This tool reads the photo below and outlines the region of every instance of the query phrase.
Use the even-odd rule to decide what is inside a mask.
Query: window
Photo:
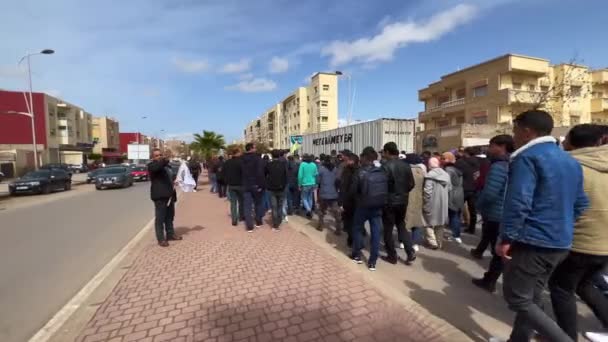
[[[321,122],[328,122],[328,117],[327,116],[323,116],[322,118],[321,116]]]
[[[325,84],[323,86],[323,91],[329,91],[329,85]]]
[[[307,97],[307,101],[311,100],[310,99],[308,95]]]
[[[466,97],[466,90],[465,88],[461,88],[456,91],[456,97],[457,99],[461,99]]]
[[[457,117],[456,119],[456,123],[458,124],[462,124],[465,123],[465,118],[463,117]]]
[[[546,92],[545,93],[549,91],[549,86],[541,86],[540,88],[542,92]]]
[[[50,134],[51,136],[55,136],[56,134],[56,130],[54,129],[50,129]]]
[[[307,109],[307,114],[310,114],[310,109]]]
[[[481,86],[473,88],[473,96],[476,97],[486,96],[488,91],[488,86],[486,85],[482,85],[484,86]]]
[[[529,84],[528,87],[528,91],[534,91],[536,90],[536,86],[533,84]]]
[[[439,120],[436,122],[436,126],[438,127],[442,127],[449,126],[450,124],[450,120],[448,119],[442,119],[444,120]]]
[[[321,106],[326,107],[328,106],[328,101],[321,101]]]
[[[581,86],[570,86],[571,95],[574,96],[581,96]]]
[[[316,86],[314,87],[315,93],[316,95],[318,92],[318,87]]]
[[[488,119],[487,115],[482,115],[484,116],[474,116],[471,121],[472,124],[486,124],[488,123]]]
[[[518,82],[513,82],[513,89],[520,90],[522,89],[522,83]]]
[[[309,121],[308,123],[308,128],[312,127],[311,126],[311,123]]]

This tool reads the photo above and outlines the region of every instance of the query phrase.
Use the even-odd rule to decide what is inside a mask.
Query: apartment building
[[[320,132],[338,127],[338,76],[334,73],[320,73],[311,76],[311,82],[305,87],[299,87],[280,102],[274,105],[248,124],[243,133],[245,140],[249,142],[266,142],[270,148],[289,148],[291,136]]]
[[[92,125],[92,133],[94,145],[93,152],[103,156],[105,154],[109,156],[111,154],[114,156],[120,153],[120,147],[119,124],[116,119],[105,116],[103,117],[94,117]]]
[[[496,127],[509,125],[518,113],[533,108],[543,108],[552,114],[557,126],[568,126],[581,123],[604,122],[606,111],[604,96],[608,96],[605,86],[607,74],[605,70],[593,71],[586,66],[573,64],[550,65],[550,60],[539,58],[512,54],[509,54],[442,76],[440,80],[419,91],[419,100],[424,102],[425,108],[419,115],[419,121],[424,130],[419,133],[417,139],[418,149],[443,150],[463,145],[482,144],[496,132]]]

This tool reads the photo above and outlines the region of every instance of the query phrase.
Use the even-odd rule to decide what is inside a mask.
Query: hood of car
[[[17,185],[20,184],[26,184],[32,182],[48,182],[48,179],[46,178],[28,178],[26,179],[19,179],[14,181],[13,184]]]

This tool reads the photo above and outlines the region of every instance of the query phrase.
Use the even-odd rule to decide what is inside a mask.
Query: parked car
[[[131,174],[134,180],[137,181],[146,181],[149,179],[149,175],[148,170],[146,166],[138,166],[132,169],[131,170]]]
[[[70,166],[69,164],[69,169],[74,173],[78,173],[87,172],[88,170],[88,168],[86,164],[71,164]]]
[[[95,185],[97,190],[100,190],[108,188],[124,188],[132,186],[134,181],[129,168],[123,167],[108,167],[106,168],[100,169],[99,173],[95,177]]]
[[[94,183],[95,183],[96,176],[100,173],[100,171],[104,170],[104,168],[97,168],[99,169],[95,169],[89,172],[88,171],[87,177],[87,181],[86,179],[87,184]]]
[[[68,173],[60,169],[40,169],[42,170],[28,172],[22,177],[9,184],[9,191],[10,195],[14,195],[22,193],[26,193],[47,194],[56,190],[63,190],[67,191],[71,189],[71,179],[68,174]]]
[[[70,165],[61,163],[49,163],[51,164],[47,164],[40,167],[40,169],[44,169],[48,170],[55,169],[59,169],[63,170],[68,173],[68,174],[71,180],[72,173],[73,173],[70,167]]]

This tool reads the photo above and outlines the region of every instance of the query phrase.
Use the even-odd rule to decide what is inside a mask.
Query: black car
[[[59,169],[41,169],[41,170],[29,172],[9,185],[9,193],[12,195],[23,193],[47,194],[53,191],[62,189],[66,191],[71,189],[71,179],[66,171]]]
[[[87,181],[86,179],[87,184],[94,183],[95,181],[96,176],[98,175],[100,171],[105,170],[102,168],[98,168],[87,173]]]
[[[71,180],[72,174],[72,169],[70,165],[61,163],[49,163],[51,164],[47,164],[40,167],[40,169],[50,170],[55,169],[59,169],[65,171],[69,176]]]
[[[111,167],[109,168],[104,168],[99,170],[95,177],[95,185],[97,190],[100,190],[108,188],[124,188],[132,186],[134,181],[129,168],[123,167]]]

